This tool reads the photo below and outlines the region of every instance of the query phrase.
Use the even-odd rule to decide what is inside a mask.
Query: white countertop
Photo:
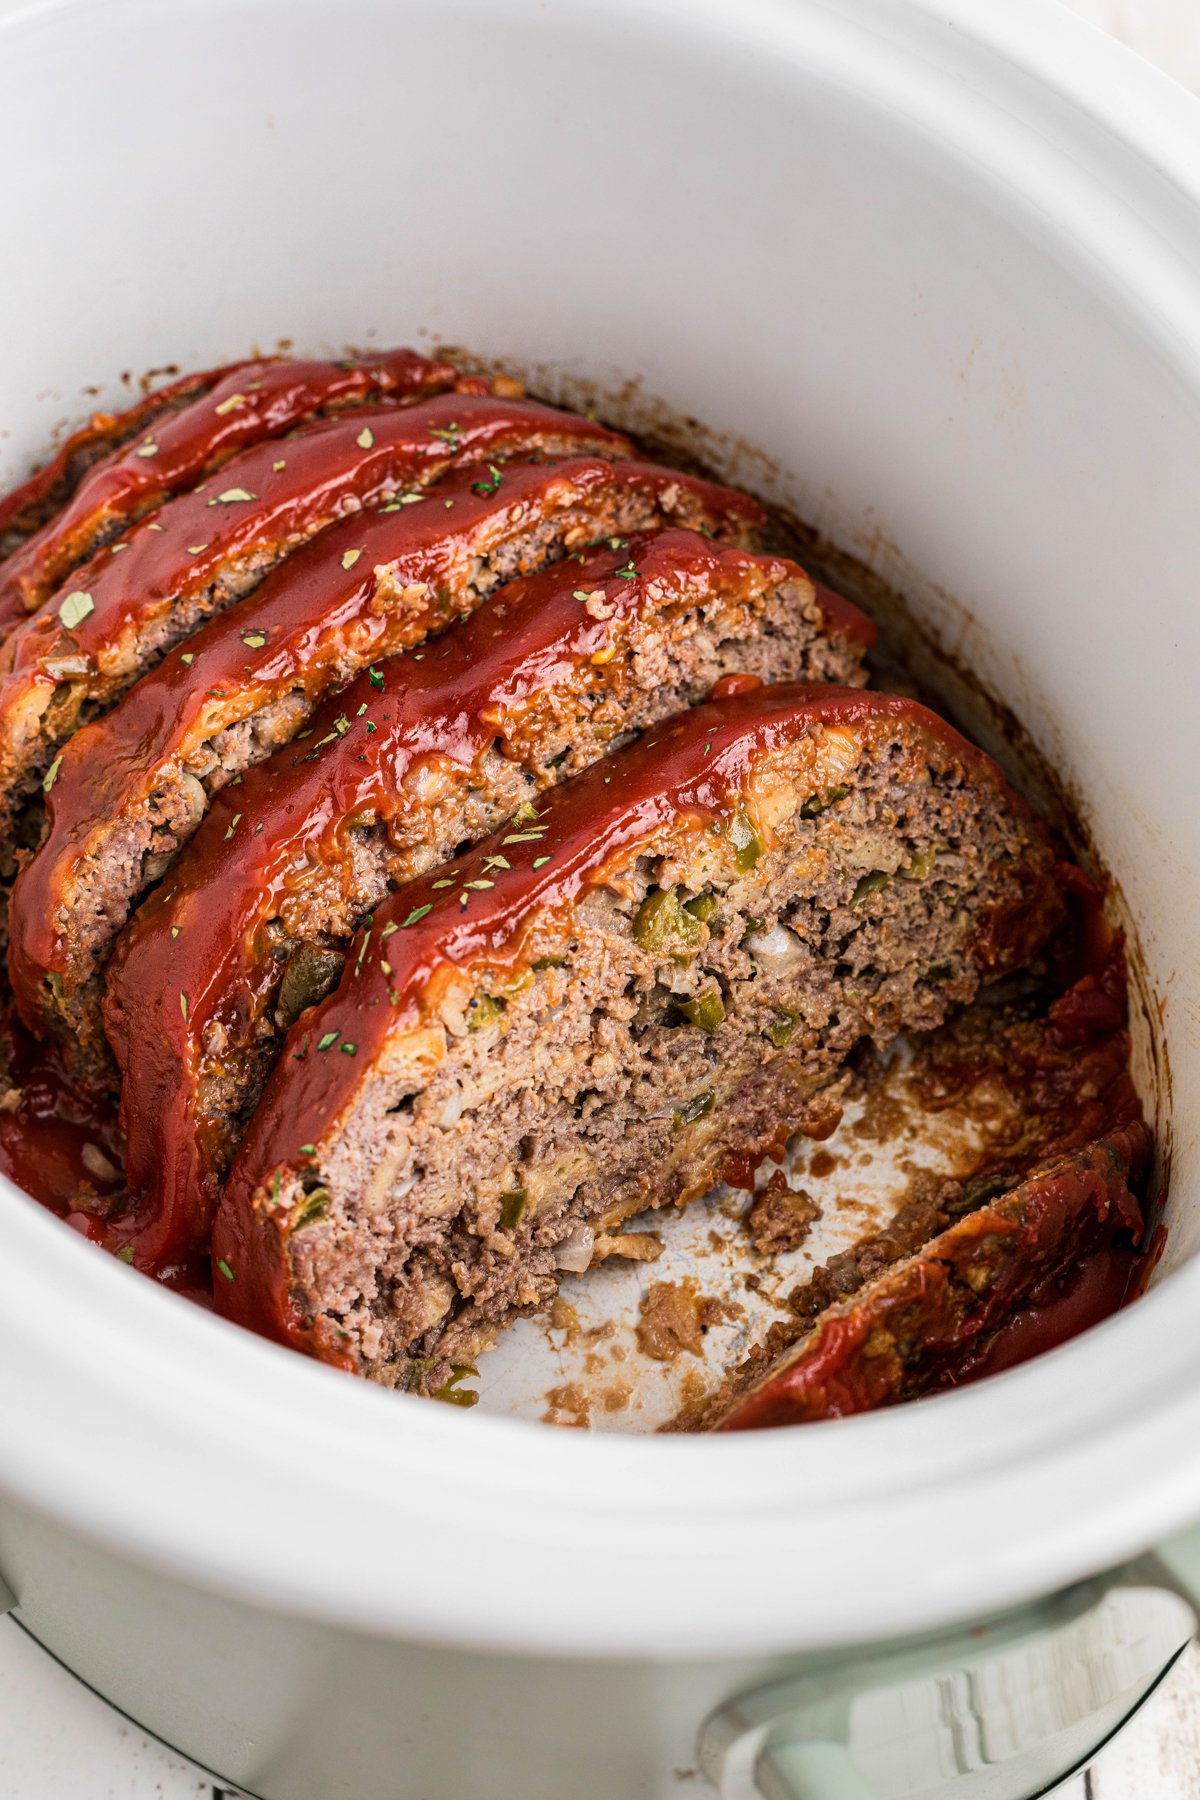
[[[223,1800],[224,1791],[194,1765],[147,1736],[115,1712],[34,1644],[12,1619],[0,1619],[0,1800]],[[1085,1775],[1061,1789],[1062,1800],[1200,1800],[1200,1650],[1192,1646],[1151,1701]],[[1200,93],[1200,0],[1062,0],[1083,18],[1102,26]],[[1003,6],[1006,0],[976,0],[979,5]]]

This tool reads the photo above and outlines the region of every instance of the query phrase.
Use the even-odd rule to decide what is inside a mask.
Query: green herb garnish
[[[64,597],[59,606],[58,613],[61,621],[67,630],[75,630],[94,610],[94,603],[91,593],[81,590],[73,590]]]
[[[502,478],[500,469],[494,463],[489,463],[488,467],[491,478],[489,481],[477,481],[470,484],[473,491],[481,495],[493,493],[499,489]]]

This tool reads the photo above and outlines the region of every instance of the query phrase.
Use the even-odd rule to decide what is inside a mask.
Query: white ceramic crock
[[[1156,1100],[1173,1140],[1171,1235],[1154,1289],[1137,1307],[1047,1358],[971,1390],[882,1416],[734,1440],[598,1438],[462,1414],[360,1386],[218,1324],[106,1260],[10,1188],[0,1198],[0,1557],[25,1623],[120,1706],[269,1800],[527,1800],[681,1794],[703,1714],[738,1690],[833,1652],[998,1611],[1115,1563],[1200,1515],[1200,998],[1196,671],[1200,663],[1200,110],[1185,94],[1043,0],[188,0],[5,0],[0,6],[0,188],[3,204],[0,478],[9,479],[120,370],[221,360],[286,335],[301,349],[435,337],[532,372],[542,389],[587,382],[635,426],[661,403],[702,420],[728,473],[790,506],[905,590],[927,628],[1012,706],[1077,794],[1134,920],[1159,1055]]]

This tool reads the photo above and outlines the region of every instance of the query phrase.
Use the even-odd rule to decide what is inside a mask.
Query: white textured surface
[[[0,1621],[0,1800],[213,1800],[222,1794],[201,1771],[141,1733],[68,1675],[9,1619]],[[1069,1800],[1200,1800],[1200,1653],[1193,1646],[1149,1704],[1087,1774],[1060,1791]],[[1200,92],[1200,0],[1062,0],[1081,17],[1107,30]],[[1003,6],[1006,0],[977,0],[980,6]]]

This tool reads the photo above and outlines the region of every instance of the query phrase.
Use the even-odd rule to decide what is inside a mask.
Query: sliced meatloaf
[[[437,864],[600,756],[619,738],[703,697],[713,682],[739,669],[743,679],[838,674],[858,680],[870,624],[842,602],[827,613],[796,564],[712,543],[692,531],[625,539],[502,588],[490,605],[415,656],[398,657],[371,670],[320,711],[300,743],[225,790],[188,851],[124,937],[109,975],[108,1029],[122,1067],[127,1179],[147,1218],[138,1256],[156,1262],[205,1237],[212,1199],[289,1024],[336,983],[354,926],[394,885]],[[190,994],[186,1018],[177,1000],[180,986]]]
[[[61,510],[0,564],[0,633],[41,604],[79,563],[172,495],[189,488],[245,447],[279,436],[317,414],[385,400],[409,401],[454,387],[460,378],[452,367],[401,348],[366,361],[296,361],[273,359],[239,366],[199,397],[143,426],[131,441],[94,464]],[[471,392],[486,391],[486,385],[468,377]]]
[[[0,498],[0,556],[7,556],[26,537],[43,526],[68,501],[94,462],[108,455],[164,415],[187,404],[248,364],[239,363],[191,373],[143,395],[130,407],[117,414],[99,412],[66,439],[55,454],[21,484]]]
[[[758,508],[740,494],[653,465],[593,458],[554,464],[507,463],[482,479],[468,469],[450,477],[423,500],[352,517],[304,547],[243,600],[211,620],[139,682],[112,711],[74,735],[47,776],[48,833],[14,887],[10,963],[26,1022],[62,1037],[78,1073],[93,1077],[104,1046],[97,975],[133,903],[199,823],[212,793],[297,733],[326,688],[342,685],[373,659],[418,642],[474,608],[501,582],[603,538],[676,520],[740,537],[759,519]]]
[[[265,443],[241,452],[206,484],[169,502],[137,526],[127,543],[102,549],[35,613],[12,631],[0,654],[0,830],[10,825],[16,806],[41,783],[59,744],[114,700],[194,627],[244,594],[300,544],[365,505],[426,486],[455,465],[530,453],[620,455],[630,448],[625,439],[577,416],[526,401],[453,395],[402,408],[370,408],[307,426],[286,443]]]
[[[563,1266],[579,1269],[593,1238],[645,1207],[683,1202],[709,1188],[729,1162],[765,1152],[828,1083],[856,1042],[935,1026],[983,981],[1031,960],[1062,918],[1052,845],[990,761],[918,704],[891,696],[805,684],[760,689],[684,713],[529,805],[482,845],[390,895],[352,945],[339,988],[295,1024],[230,1173],[214,1230],[217,1305],[225,1314],[328,1361],[390,1384],[435,1391],[510,1321],[554,1294]]]
[[[704,1419],[706,1429],[739,1430],[803,1423],[876,1409],[928,1393],[978,1350],[1050,1279],[1061,1276],[1122,1230],[1136,1238],[1142,1231],[1142,1213],[1131,1189],[1148,1167],[1152,1141],[1147,1127],[1137,1119],[1103,1139],[1048,1163],[1001,1197],[983,1203],[850,1298],[823,1311],[810,1333],[752,1385]]]

